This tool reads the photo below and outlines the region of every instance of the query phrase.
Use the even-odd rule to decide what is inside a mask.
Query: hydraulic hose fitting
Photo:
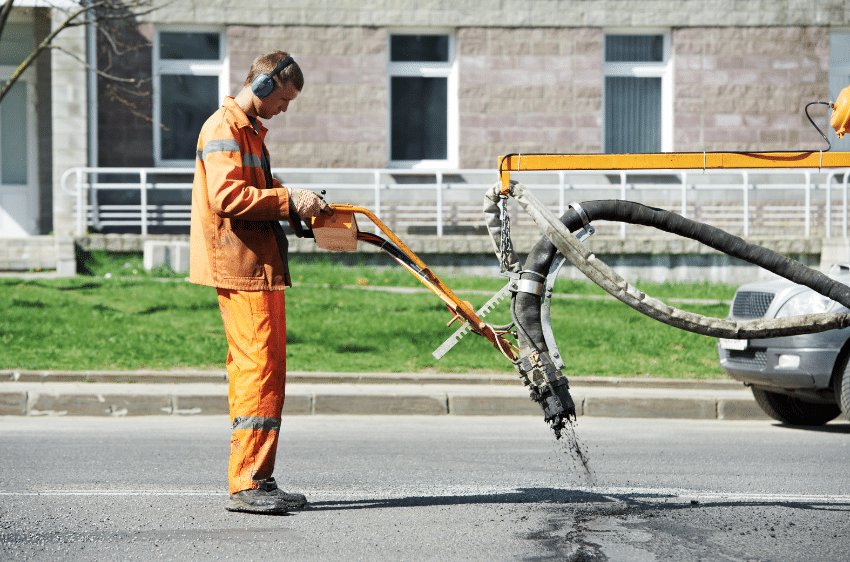
[[[524,354],[516,364],[521,380],[529,389],[531,399],[540,405],[544,414],[544,419],[550,426],[555,433],[556,439],[560,439],[562,431],[567,423],[576,419],[575,405],[570,395],[568,381],[554,365],[546,352],[534,351],[527,355]]]

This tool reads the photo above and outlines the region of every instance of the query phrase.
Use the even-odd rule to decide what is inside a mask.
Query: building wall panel
[[[674,57],[675,151],[793,150],[820,150],[826,146],[806,118],[803,108],[810,101],[828,101],[829,27],[793,27],[771,28],[752,27],[748,28],[690,28],[674,30],[672,42]],[[811,108],[810,113],[822,129],[828,127],[827,111],[821,106]]]

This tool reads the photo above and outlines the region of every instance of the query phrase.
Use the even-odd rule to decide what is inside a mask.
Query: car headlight
[[[776,318],[780,318],[827,312],[836,302],[811,290],[807,290],[792,297],[782,305],[776,314]]]

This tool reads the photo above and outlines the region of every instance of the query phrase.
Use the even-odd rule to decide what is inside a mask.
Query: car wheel
[[[806,402],[794,397],[782,393],[772,392],[756,387],[752,387],[752,392],[757,403],[766,414],[776,420],[789,425],[821,426],[838,416],[842,412],[837,404],[826,404]]]
[[[848,361],[848,357],[844,357],[841,364],[837,366],[834,383],[834,391],[836,399],[846,419],[850,420],[850,361]]]

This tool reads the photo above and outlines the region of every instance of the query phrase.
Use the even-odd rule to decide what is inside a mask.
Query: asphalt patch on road
[[[836,548],[845,532],[850,509],[847,503],[734,499],[709,501],[667,494],[607,494],[590,491],[582,495],[573,495],[569,504],[546,507],[548,527],[528,534],[524,537],[541,545],[546,552],[532,561],[555,560],[570,562],[632,562],[720,560],[758,560],[764,562],[824,560],[838,560],[847,554]]]

